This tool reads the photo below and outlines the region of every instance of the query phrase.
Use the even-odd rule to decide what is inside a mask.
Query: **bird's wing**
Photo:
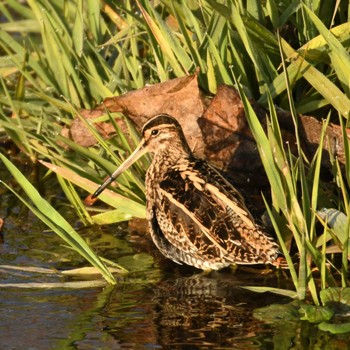
[[[167,178],[160,183],[159,196],[160,200],[157,218],[165,237],[178,248],[191,254],[195,254],[199,251],[213,257],[224,257],[229,260],[232,255],[240,255],[248,252],[252,248],[243,241],[240,228],[253,228],[254,224],[248,211],[244,205],[240,195],[222,176],[205,163],[197,162],[194,166],[183,171],[169,170]]]
[[[157,217],[157,212],[156,208],[153,208],[152,218],[151,223],[151,232],[153,240],[155,244],[162,254],[175,262],[179,264],[182,264],[180,257],[181,253],[181,250],[170,242],[163,233],[163,232],[159,224]]]

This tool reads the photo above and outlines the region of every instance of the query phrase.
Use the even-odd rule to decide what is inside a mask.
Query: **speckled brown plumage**
[[[204,161],[195,158],[190,150],[180,125],[174,118],[168,115],[158,115],[147,122],[144,126],[142,132],[142,141],[136,150],[94,194],[96,196],[123,171],[147,151],[154,154],[153,160],[147,172],[146,181],[147,216],[153,241],[162,254],[168,258],[180,264],[185,263],[201,269],[219,269],[234,264],[247,264],[274,263],[278,253],[278,246],[255,222],[245,205],[241,195],[217,170]]]

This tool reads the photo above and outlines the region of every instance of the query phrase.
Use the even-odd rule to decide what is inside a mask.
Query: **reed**
[[[57,175],[62,189],[84,225],[116,222],[145,216],[143,176],[148,163],[147,158],[118,179],[118,189],[104,192],[100,199],[115,209],[92,216],[81,200],[87,192],[92,193],[104,175],[112,172],[135,146],[138,136],[130,125],[131,145],[114,123],[117,137],[107,141],[98,136],[93,123],[86,121],[87,127],[100,143],[86,149],[59,134],[63,127],[70,125],[80,108],[91,108],[105,98],[143,87],[147,83],[155,83],[192,73],[199,67],[199,85],[207,94],[215,94],[220,83],[235,85],[240,92],[271,188],[271,198],[265,197],[266,207],[289,266],[297,297],[304,300],[310,294],[315,304],[319,304],[319,290],[336,285],[337,275],[341,276],[341,286],[347,286],[349,214],[350,152],[346,129],[350,107],[349,91],[350,61],[348,51],[348,36],[350,24],[347,20],[348,2],[336,2],[332,9],[327,2],[313,1],[314,11],[304,1],[236,1],[218,2],[213,0],[152,2],[148,0],[100,1],[69,0],[58,2],[50,0],[28,0],[26,4],[13,0],[4,0],[0,5],[2,20],[0,27],[0,130],[10,137],[19,149],[35,162],[40,161]],[[345,147],[345,173],[336,159],[332,160],[333,178],[337,193],[329,193],[321,177],[321,161],[324,154],[322,147],[330,120],[339,120]],[[314,115],[324,119],[319,148],[311,160],[306,160],[299,137],[297,113]],[[275,105],[290,111],[294,122],[298,154],[291,155],[281,133]],[[251,96],[268,110],[268,129],[264,131],[248,101]],[[331,240],[342,255],[340,267],[335,265],[327,251]],[[82,254],[87,254],[77,249],[77,237],[68,229],[66,239],[72,234],[71,244]],[[298,261],[290,253],[290,241],[296,242]],[[29,198],[33,198],[33,190],[28,183],[22,182]],[[21,179],[20,174],[2,155],[2,161]],[[99,121],[124,117],[106,113]],[[333,220],[331,207],[344,214]],[[99,265],[106,278],[113,283],[104,266]],[[317,267],[321,282],[317,281],[312,267]],[[321,222],[323,232],[316,232],[316,222]],[[40,210],[35,212],[46,221]],[[295,28],[291,34],[287,28]],[[95,258],[95,266],[101,263]]]

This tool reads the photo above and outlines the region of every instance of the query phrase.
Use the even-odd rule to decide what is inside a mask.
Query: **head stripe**
[[[146,123],[143,127],[142,130],[142,134],[144,134],[145,130],[148,130],[157,126],[162,125],[172,125],[176,127],[181,129],[179,122],[173,117],[169,115],[165,114],[161,114],[154,117],[147,122]]]

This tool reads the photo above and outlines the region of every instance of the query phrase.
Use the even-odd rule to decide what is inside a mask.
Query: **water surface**
[[[119,276],[117,285],[80,289],[59,288],[51,289],[10,287],[0,288],[0,349],[216,349],[348,349],[348,339],[344,336],[336,337],[320,331],[306,323],[281,323],[277,326],[267,324],[254,318],[252,310],[274,303],[287,303],[288,299],[270,294],[257,294],[244,289],[243,285],[264,285],[279,286],[288,282],[284,277],[260,268],[241,268],[236,271],[227,270],[205,274],[191,268],[177,265],[163,258],[157,251],[147,234],[132,231],[124,224],[101,228],[95,227],[80,230],[81,234],[100,255],[118,262],[133,272],[126,276]],[[9,193],[1,188],[0,217],[5,220],[0,237],[0,265],[31,266],[60,269],[71,269],[87,264],[76,253],[63,246],[63,242],[40,222]],[[13,272],[0,268],[0,284],[21,283],[25,286],[32,282],[66,282],[82,279],[17,271]],[[63,196],[57,192],[57,185],[48,182],[45,195],[67,218],[76,227],[80,226],[73,211],[65,203]]]

